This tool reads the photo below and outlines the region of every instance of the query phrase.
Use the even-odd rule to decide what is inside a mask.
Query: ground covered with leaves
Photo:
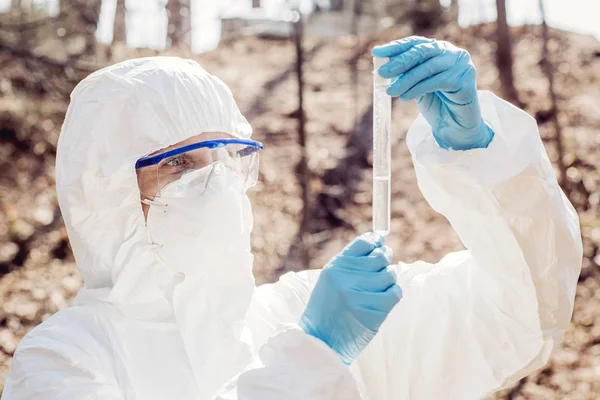
[[[358,233],[370,230],[371,178],[369,146],[371,121],[371,45],[409,35],[408,29],[396,28],[371,36],[305,40],[306,126],[312,175],[312,216],[308,235],[297,235],[303,208],[295,169],[301,153],[297,144],[297,93],[294,69],[295,55],[293,42],[247,38],[228,43],[213,52],[197,56],[178,50],[164,53],[196,58],[206,69],[222,78],[231,88],[242,109],[254,127],[256,139],[265,142],[266,149],[261,156],[260,183],[252,190],[255,218],[253,241],[256,274],[260,283],[272,281],[286,271],[320,267]],[[0,365],[0,388],[17,344],[30,329],[69,303],[81,284],[58,209],[54,187],[54,159],[58,134],[68,102],[66,95],[76,79],[85,75],[85,71],[67,70],[69,82],[61,81],[60,74],[48,80],[46,72],[54,68],[37,60],[34,66],[12,62],[0,72]],[[598,209],[600,200],[600,101],[600,43],[589,37],[552,30],[550,48],[555,69],[568,178],[564,188],[580,214],[585,255],[577,296],[572,326],[548,365],[513,388],[499,394],[493,399],[600,399],[600,229]],[[421,259],[432,262],[463,246],[445,219],[430,209],[418,189],[403,136],[418,112],[413,104],[394,103],[392,230],[387,243],[395,250],[396,259],[409,262]],[[556,160],[547,83],[539,64],[542,46],[539,27],[514,28],[516,84],[524,109],[536,118],[551,158]],[[429,34],[468,49],[476,63],[480,88],[500,91],[494,60],[494,26],[488,25],[463,30],[451,24]],[[115,60],[151,54],[147,52],[113,48]],[[309,266],[302,262],[297,250],[302,242],[311,249]]]

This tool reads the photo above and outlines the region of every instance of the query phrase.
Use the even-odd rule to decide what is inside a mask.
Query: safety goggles
[[[145,197],[151,199],[165,195],[165,190],[168,186],[168,196],[174,196],[183,195],[190,186],[206,188],[211,178],[218,175],[228,175],[237,179],[246,189],[256,184],[258,173],[258,154],[264,147],[262,143],[251,140],[232,138],[224,138],[198,142],[144,157],[136,162],[135,167],[138,172],[138,179],[142,193]]]

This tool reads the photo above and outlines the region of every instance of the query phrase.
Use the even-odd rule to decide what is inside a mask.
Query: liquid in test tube
[[[391,97],[387,95],[386,90],[390,83],[390,79],[381,78],[376,71],[390,59],[386,58],[373,57],[374,66],[373,77],[373,181],[372,228],[374,232],[382,235],[386,235],[390,232],[391,172]]]

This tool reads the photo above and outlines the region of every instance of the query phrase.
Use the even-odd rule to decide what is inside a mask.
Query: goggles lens
[[[150,199],[161,196],[183,196],[191,187],[204,189],[212,177],[220,175],[229,175],[238,181],[246,189],[256,184],[258,176],[258,153],[263,147],[261,143],[249,140],[235,139],[219,139],[196,143],[167,151],[140,159],[136,164],[139,184],[143,195]]]

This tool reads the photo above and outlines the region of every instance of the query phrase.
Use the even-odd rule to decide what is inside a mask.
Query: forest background
[[[29,330],[71,302],[81,284],[56,199],[54,173],[56,143],[72,89],[78,81],[99,68],[125,59],[162,54],[192,58],[229,84],[242,110],[254,127],[254,138],[266,143],[261,158],[259,183],[251,192],[256,219],[252,240],[258,283],[271,282],[284,272],[321,267],[357,234],[371,229],[372,74],[371,46],[415,34],[446,40],[469,50],[478,69],[478,87],[491,90],[535,116],[561,186],[579,213],[584,243],[584,259],[571,327],[547,366],[490,399],[600,399],[600,172],[600,44],[598,23],[584,24],[600,14],[597,0],[570,0],[569,11],[579,10],[570,28],[590,34],[556,29],[560,21],[556,0],[525,0],[532,25],[511,26],[511,8],[518,0],[297,0],[237,0],[223,3],[204,0],[0,0],[0,119],[0,392],[17,343]],[[387,240],[399,259],[408,262],[420,259],[432,262],[463,246],[445,219],[430,209],[418,189],[404,137],[417,112],[414,104],[393,102],[392,232]]]

